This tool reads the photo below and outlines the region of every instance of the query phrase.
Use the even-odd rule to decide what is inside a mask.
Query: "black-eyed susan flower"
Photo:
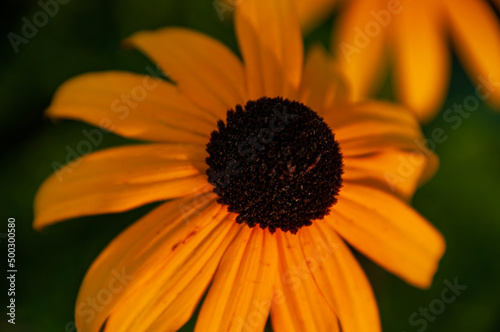
[[[410,113],[386,103],[346,104],[345,93],[322,48],[313,48],[304,61],[299,23],[288,1],[244,1],[237,9],[235,21],[243,62],[220,43],[200,33],[178,27],[138,33],[126,41],[149,55],[176,84],[126,72],[91,73],[70,80],[58,90],[47,113],[52,117],[76,119],[107,128],[120,135],[149,142],[109,149],[86,155],[60,178],[55,174],[42,185],[35,202],[35,228],[41,228],[72,217],[124,211],[154,201],[167,200],[119,235],[92,264],[81,286],[75,309],[77,327],[82,331],[127,331],[176,331],[190,318],[205,294],[196,325],[196,331],[263,331],[270,312],[274,331],[326,331],[369,332],[380,331],[377,305],[368,281],[345,241],[397,276],[418,287],[428,287],[445,248],[441,234],[407,204],[417,186],[433,174],[438,159],[424,147],[418,123]]]
[[[500,108],[500,24],[492,6],[485,0],[456,1],[450,0],[428,1],[386,0],[352,0],[344,2],[332,38],[332,50],[352,85],[353,99],[358,100],[379,90],[384,77],[384,69],[388,66],[394,70],[394,91],[397,98],[408,107],[414,110],[421,121],[427,122],[436,115],[446,95],[450,79],[451,57],[448,44],[450,38],[459,59],[478,89],[478,96],[494,106]],[[328,2],[321,0],[314,1],[296,0],[303,7],[310,7],[309,11],[304,11],[303,25],[308,25],[319,16],[317,12],[324,12],[340,1],[332,0]]]

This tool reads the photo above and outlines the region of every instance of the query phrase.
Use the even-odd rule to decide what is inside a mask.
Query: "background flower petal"
[[[340,17],[332,35],[331,49],[335,55],[340,67],[345,74],[348,80],[354,101],[363,100],[372,93],[374,89],[378,89],[377,83],[380,83],[385,63],[384,56],[384,45],[387,32],[384,27],[374,30],[373,27],[380,26],[376,21],[370,12],[382,9],[384,2],[380,1],[364,0],[356,0],[347,4]],[[368,35],[366,31],[371,31]]]
[[[186,195],[196,192],[204,192],[212,190],[204,173],[204,166],[205,151],[200,147],[188,145],[156,144],[148,144],[113,148],[90,154],[76,160],[61,168],[43,183],[35,198],[35,215],[34,228],[41,228],[59,221],[71,218],[95,214],[125,211],[152,202]]]
[[[493,95],[492,98],[486,98],[491,102],[498,107],[500,107],[500,24],[498,17],[486,1],[455,1],[445,0],[443,2],[445,6],[448,19],[451,25],[452,34],[457,52],[463,63],[466,70],[468,70],[473,80],[479,84],[492,79],[496,84],[491,91]],[[481,76],[483,80],[479,80]]]
[[[446,96],[450,74],[450,55],[447,49],[445,34],[445,29],[439,2],[425,1],[407,1],[398,15],[393,15],[393,22],[390,30],[393,38],[391,45],[393,45],[395,66],[395,89],[399,99],[412,110],[422,122],[428,122],[436,115],[443,103]]]
[[[308,31],[323,21],[333,10],[339,1],[335,0],[317,0],[313,1],[307,0],[294,0],[297,7],[297,12],[299,16],[300,23],[304,31]]]

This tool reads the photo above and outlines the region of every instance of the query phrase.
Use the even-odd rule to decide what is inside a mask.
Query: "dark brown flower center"
[[[212,132],[210,142],[206,145],[209,156],[206,160],[208,167],[207,173],[209,182],[215,187],[213,191],[219,195],[218,202],[228,206],[228,211],[238,213],[237,222],[253,227],[258,224],[263,229],[268,228],[272,234],[278,229],[295,233],[303,226],[311,225],[313,220],[320,219],[329,214],[331,206],[336,203],[338,194],[342,185],[343,163],[339,146],[330,128],[317,113],[301,103],[280,98],[262,98],[256,101],[248,101],[244,108],[239,105],[227,112],[226,124],[220,119],[218,123],[218,129]]]

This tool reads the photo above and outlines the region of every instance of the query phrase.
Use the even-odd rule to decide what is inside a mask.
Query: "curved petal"
[[[300,88],[299,97],[300,101],[321,115],[331,110],[334,103],[340,103],[349,101],[349,92],[344,77],[340,74],[339,70],[335,70],[323,47],[319,45],[315,45],[309,51],[306,57],[302,82]]]
[[[202,306],[197,322],[195,331],[240,331],[244,330],[263,331],[265,326],[271,305],[272,293],[277,267],[277,252],[276,241],[268,230],[263,230],[257,227],[251,229],[245,226],[227,250],[222,259],[206,298]]]
[[[385,191],[396,194],[404,200],[409,201],[418,187],[426,181],[437,171],[438,163],[438,159],[436,155],[430,151],[424,152],[416,149],[412,151],[391,150],[367,155],[344,158],[344,173],[342,177],[344,181],[367,184]]]
[[[59,170],[46,180],[39,190],[35,198],[35,217],[34,228],[41,228],[59,221],[71,218],[96,214],[125,211],[152,202],[186,195],[196,192],[210,192],[211,188],[206,179],[204,160],[206,152],[201,147],[185,145],[159,144],[148,144],[113,148],[90,154],[68,164]]]
[[[491,91],[493,97],[487,99],[500,107],[500,89],[499,85],[500,79],[500,26],[499,19],[490,6],[486,1],[454,1],[446,0],[444,2],[448,18],[450,22],[453,37],[458,54],[475,82],[481,83],[485,80],[493,80],[496,84]]]
[[[450,74],[450,56],[448,52],[444,34],[445,30],[440,13],[439,2],[425,1],[418,1],[412,2],[408,1],[404,4],[404,8],[399,15],[394,15],[394,25],[391,31],[394,38],[394,44],[395,58],[396,92],[403,103],[413,110],[422,122],[428,122],[437,114],[444,101],[447,91]]]
[[[240,227],[233,222],[227,219],[228,215],[224,208],[215,202],[215,195],[209,194],[201,197],[194,195],[163,204],[145,216],[122,233],[103,251],[88,271],[78,295],[76,310],[76,326],[83,331],[98,332],[107,319],[105,331],[175,331],[188,320],[209,284],[223,253]],[[164,324],[160,330],[151,328],[160,321]],[[188,210],[182,206],[189,206]],[[166,315],[174,311],[173,315]]]
[[[243,67],[239,59],[224,45],[218,41],[201,33],[182,28],[166,28],[155,31],[136,33],[125,41],[125,45],[137,47],[151,58],[170,77],[176,82],[179,89],[196,104],[211,111],[219,119],[225,119],[227,110],[234,108],[238,104],[245,104],[248,99],[245,88],[245,75]]]
[[[412,285],[423,288],[428,287],[431,283],[439,262],[445,250],[445,243],[441,234],[419,214],[404,202],[390,194],[368,186],[346,183],[340,193],[338,203],[332,209],[331,215],[325,218],[329,224],[344,238],[358,250],[389,271],[393,273]]]
[[[413,114],[407,110],[389,103],[376,102],[365,102],[354,105],[349,105],[339,106],[336,110],[329,112],[325,115],[325,120],[330,126],[336,137],[345,156],[354,156],[380,152],[386,149],[399,149],[413,151],[413,150],[422,151],[429,155],[426,144],[417,121]]]
[[[50,106],[47,111],[47,115],[53,117],[80,120],[127,137],[149,141],[189,143],[205,145],[209,138],[210,131],[216,129],[216,119],[209,118],[206,112],[197,107],[181,94],[176,87],[158,78],[123,72],[105,72],[85,74],[74,78],[64,83],[57,91]]]
[[[257,99],[264,96],[271,97],[280,96],[294,100],[301,80],[303,61],[303,48],[300,27],[296,11],[291,1],[287,0],[268,1],[264,0],[254,0],[250,1],[242,1],[240,5],[236,7],[235,16],[235,26],[239,44],[245,64],[248,90],[250,99]]]
[[[380,26],[370,12],[382,10],[384,1],[362,0],[356,0],[349,3],[339,19],[339,22],[332,35],[332,44],[331,48],[336,57],[340,67],[345,74],[350,85],[352,96],[355,101],[363,100],[368,96],[377,88],[383,72],[384,60],[384,46],[388,27]]]
[[[274,330],[278,332],[282,331],[291,332],[310,331],[339,332],[339,326],[336,314],[325,299],[314,280],[310,270],[317,268],[317,261],[322,259],[327,251],[318,242],[316,255],[312,257],[304,257],[298,236],[288,233],[284,233],[278,230],[275,234],[278,243],[279,271],[271,311],[272,322]]]
[[[328,303],[336,312],[343,332],[381,332],[377,305],[370,284],[361,268],[349,249],[333,230],[324,226],[321,220],[298,232],[299,238],[302,245],[304,257],[322,257],[315,260],[314,268],[309,267],[313,277]],[[318,256],[318,250],[324,252]]]

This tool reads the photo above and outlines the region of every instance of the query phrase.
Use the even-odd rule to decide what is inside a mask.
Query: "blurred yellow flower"
[[[331,8],[332,4],[339,4],[340,12],[332,37],[332,51],[352,84],[353,96],[357,101],[379,90],[384,79],[387,65],[394,70],[394,92],[398,100],[413,109],[422,122],[427,122],[436,115],[446,96],[450,79],[451,57],[449,43],[449,37],[459,58],[472,81],[479,87],[478,96],[496,107],[500,107],[500,24],[498,18],[490,4],[484,0],[457,1],[453,0],[421,0],[417,1],[405,0],[363,0],[337,1],[333,0],[328,3],[323,0],[312,1],[296,0],[303,7],[311,6],[304,14],[303,24],[309,27],[318,16]],[[495,0],[500,9],[499,1]]]
[[[155,201],[167,200],[119,235],[93,263],[82,284],[76,306],[76,324],[80,331],[126,331],[176,331],[189,320],[208,288],[196,325],[196,331],[263,331],[270,311],[274,331],[313,331],[380,332],[377,304],[368,280],[344,240],[388,270],[416,287],[429,287],[446,244],[439,232],[407,204],[417,187],[435,172],[438,158],[426,148],[418,123],[411,113],[386,103],[367,102],[354,105],[346,103],[346,92],[329,63],[325,50],[314,46],[304,61],[298,17],[287,0],[244,1],[236,10],[235,25],[243,62],[221,43],[200,33],[179,27],[134,34],[126,43],[143,51],[165,71],[176,84],[146,76],[123,72],[90,73],[70,80],[58,90],[48,111],[50,117],[75,119],[106,128],[126,137],[152,142],[109,149],[86,155],[61,178],[55,173],[41,187],[35,199],[35,227],[39,229],[63,220],[81,216],[124,211]]]

